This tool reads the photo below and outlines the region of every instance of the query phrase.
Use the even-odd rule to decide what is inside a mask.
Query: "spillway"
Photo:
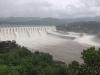
[[[1,26],[0,29],[0,41],[11,40],[17,40],[15,41],[20,40],[27,40],[32,39],[36,37],[42,37],[46,35],[50,32],[52,31],[56,31],[56,27],[54,26],[36,26],[32,25],[30,26],[26,25],[28,26]]]
[[[19,45],[24,46],[31,49],[35,49],[37,50],[41,49],[41,47],[43,48],[49,46],[47,45],[51,46],[49,45],[55,45],[62,42],[63,39],[60,38],[52,35],[50,35],[54,33],[52,32],[56,32],[56,26],[46,26],[32,25],[1,25],[0,28],[0,41],[12,40],[10,41],[15,40]]]

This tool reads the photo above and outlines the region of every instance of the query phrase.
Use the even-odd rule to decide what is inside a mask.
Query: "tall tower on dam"
[[[32,39],[36,37],[42,37],[46,35],[51,32],[56,31],[56,27],[54,26],[42,26],[36,25],[38,26],[34,25],[11,25],[13,26],[9,25],[3,25],[1,26],[0,27],[0,41],[12,40],[16,40],[14,41],[19,40],[23,40]]]

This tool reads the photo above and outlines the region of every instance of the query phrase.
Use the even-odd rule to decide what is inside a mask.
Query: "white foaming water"
[[[84,34],[83,36],[75,39],[75,41],[78,41],[76,42],[87,44],[93,46],[100,46],[100,43],[98,43],[92,40],[96,37],[94,35],[90,35]]]
[[[88,35],[84,33],[82,36],[79,35],[83,33],[68,32],[66,33],[68,34],[62,34],[56,31],[56,27],[54,26],[14,26],[16,27],[12,26],[14,27],[8,26],[10,27],[5,26],[7,27],[1,27],[0,30],[0,39],[1,41],[10,40],[14,40],[19,44],[23,46],[29,47],[33,46],[31,47],[37,48],[48,45],[55,45],[60,43],[66,40],[60,37],[57,37],[60,36],[69,37],[74,37],[76,38],[72,41],[76,41],[77,42],[86,44],[94,46],[100,46],[100,44],[93,41],[91,40],[96,36],[92,35]],[[54,34],[52,35],[47,34],[49,33]],[[53,35],[58,35],[58,36],[55,36],[54,37]]]
[[[1,27],[0,30],[0,40],[3,41],[10,40],[14,40],[19,44],[23,46],[25,46],[29,48],[39,49],[40,48],[43,46],[50,45],[55,45],[60,43],[64,41],[65,40],[58,37],[49,35],[48,33],[55,32],[56,31],[56,27],[54,26],[35,26],[27,27],[29,26],[25,27],[27,26],[20,27],[16,26],[18,27],[13,27],[9,26],[11,27]]]
[[[92,46],[100,46],[100,43],[93,41],[94,38],[95,40],[95,35],[90,35],[85,33],[81,33],[69,32],[65,33],[67,34],[63,34],[56,32],[53,33],[60,36],[70,37],[74,37],[76,39],[72,40],[75,41],[79,43],[86,44]]]

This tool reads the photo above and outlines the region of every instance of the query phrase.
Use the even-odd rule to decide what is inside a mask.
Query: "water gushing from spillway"
[[[42,26],[28,25],[24,26],[26,25],[17,25],[9,26],[11,25],[7,25],[5,26],[1,26],[0,29],[0,41],[13,40],[14,40],[19,44],[25,46],[30,45],[28,44],[32,45],[36,46],[35,45],[39,47],[40,46],[44,45],[45,43],[45,45],[50,44],[55,44],[60,43],[64,40],[66,40],[63,38],[67,38],[65,39],[68,40],[68,38],[72,38],[72,39],[74,38],[76,42],[83,43],[91,45],[100,46],[100,44],[97,43],[93,41],[92,42],[93,36],[91,36],[84,34],[84,35],[80,37],[80,34],[82,33],[68,32],[65,34],[60,33],[56,30],[56,26]]]
[[[49,33],[52,33],[56,31],[56,26],[33,26],[35,25],[31,26],[27,25],[28,26],[23,26],[19,25],[21,26],[13,25],[15,26],[6,26],[0,27],[0,41],[13,40],[15,40],[19,45],[27,47],[33,49],[38,49],[38,50],[42,48],[40,47],[46,47],[48,45],[55,45],[62,42],[63,39],[60,38],[55,36],[50,35]]]
[[[1,41],[10,40],[25,40],[32,39],[32,38],[45,36],[48,32],[55,31],[56,31],[56,27],[54,26],[29,26],[25,27],[27,26],[23,27],[25,26],[21,27],[22,26],[18,27],[20,26],[16,27],[12,26],[14,27],[9,26],[11,27],[0,27],[0,39]]]

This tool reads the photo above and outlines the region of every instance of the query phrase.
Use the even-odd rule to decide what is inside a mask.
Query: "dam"
[[[32,38],[45,36],[47,34],[52,31],[56,31],[56,27],[54,26],[42,26],[28,25],[27,26],[21,25],[10,25],[12,26],[8,25],[3,25],[5,26],[0,26],[0,41],[11,40],[17,40],[15,41],[20,40],[25,40],[32,39]]]

